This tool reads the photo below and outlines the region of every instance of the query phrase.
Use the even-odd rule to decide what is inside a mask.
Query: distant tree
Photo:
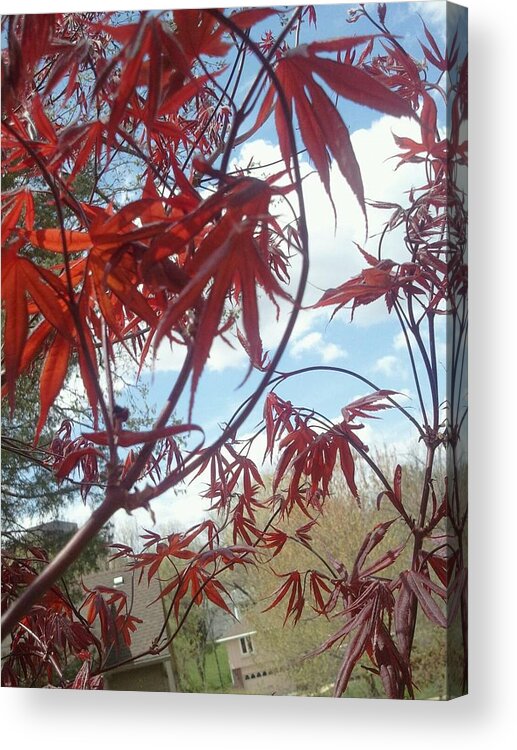
[[[285,682],[290,691],[305,695],[330,694],[339,664],[343,657],[341,650],[326,650],[311,659],[310,654],[336,631],[335,616],[322,617],[315,609],[306,607],[297,623],[293,624],[278,607],[271,608],[272,593],[292,569],[313,570],[315,565],[324,566],[326,560],[338,560],[349,570],[353,568],[354,560],[369,530],[378,523],[389,521],[392,516],[388,507],[377,510],[374,478],[366,471],[356,479],[363,505],[359,507],[342,477],[338,475],[331,481],[330,492],[331,503],[315,523],[310,522],[300,509],[296,509],[282,529],[287,535],[283,548],[269,563],[255,566],[244,575],[239,571],[227,573],[223,581],[228,589],[244,588],[248,595],[242,608],[246,623],[257,631],[254,637],[261,662],[286,675]],[[413,660],[413,677],[427,697],[442,696],[446,688],[446,633],[436,628],[424,617],[417,623]],[[353,676],[348,694],[355,697],[379,697],[383,693],[379,676],[370,671],[367,657],[359,662],[362,667]],[[415,456],[404,463],[406,508],[417,507],[423,469],[419,458]],[[378,555],[404,544],[407,534],[403,526],[395,524],[379,546]],[[393,475],[396,466],[394,454],[386,450],[375,455],[375,462],[387,476]],[[402,571],[410,565],[410,549],[406,548],[393,565],[394,571]],[[437,470],[437,478],[443,479],[445,467]],[[318,582],[311,579],[306,585],[313,589]],[[445,532],[443,521],[439,530]]]

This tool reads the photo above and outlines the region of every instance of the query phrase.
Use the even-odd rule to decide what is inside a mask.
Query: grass
[[[219,644],[205,653],[204,658],[205,682],[203,685],[203,679],[195,659],[188,659],[183,665],[184,677],[183,682],[187,692],[201,692],[216,693],[220,692],[227,693],[232,686],[231,674],[225,646],[223,644]]]

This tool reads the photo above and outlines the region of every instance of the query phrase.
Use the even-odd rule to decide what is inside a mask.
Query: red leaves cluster
[[[281,440],[279,447],[282,451],[276,471],[274,483],[275,491],[286,474],[292,470],[287,495],[290,503],[296,502],[303,508],[305,504],[318,506],[320,497],[325,498],[329,493],[329,486],[337,460],[339,460],[341,470],[354,497],[359,500],[358,492],[354,476],[354,463],[350,447],[349,436],[337,428],[319,435],[305,423],[301,422],[298,427]],[[300,491],[300,487],[302,476],[310,482],[303,501]]]
[[[458,32],[457,29],[450,43],[449,51],[443,55],[436,40],[424,22],[422,22],[425,34],[430,46],[430,48],[420,42],[422,49],[428,61],[438,69],[443,72],[450,72],[457,63],[459,51],[458,44]]]
[[[237,334],[253,366],[264,367],[258,307],[258,289],[273,301],[288,297],[280,281],[285,281],[288,261],[281,243],[283,232],[269,209],[277,192],[273,185],[247,176],[231,180],[220,174],[218,191],[203,201],[195,187],[196,171],[189,177],[178,166],[179,149],[199,145],[204,141],[188,128],[181,113],[193,100],[198,105],[210,97],[211,75],[193,76],[193,64],[204,56],[224,57],[228,50],[224,25],[206,10],[176,10],[172,27],[153,14],[142,14],[137,21],[115,26],[110,18],[46,16],[44,29],[25,64],[33,71],[42,59],[52,65],[44,90],[27,92],[26,70],[19,57],[32,22],[29,18],[10,23],[8,37],[9,65],[3,70],[8,91],[4,139],[8,168],[44,171],[43,176],[73,215],[77,230],[62,226],[46,229],[34,228],[34,210],[27,190],[5,195],[3,293],[6,326],[4,390],[13,408],[16,379],[39,357],[45,357],[40,383],[40,413],[35,436],[37,440],[76,354],[94,417],[98,409],[98,345],[105,324],[113,342],[133,336],[142,364],[150,349],[166,337],[176,346],[192,346],[192,399],[215,338],[234,328],[237,315],[242,317]],[[360,172],[341,116],[315,75],[344,98],[399,116],[413,111],[400,94],[392,92],[380,75],[372,76],[350,61],[351,50],[372,40],[371,36],[314,43],[285,52],[276,60],[275,73],[291,108],[295,108],[303,139],[329,193],[329,163],[334,158],[364,207]],[[146,141],[158,166],[147,166],[143,196],[118,210],[77,202],[68,186],[90,160],[98,164],[121,145],[120,134],[138,154]],[[47,115],[46,100],[65,78],[65,96],[74,100],[80,119],[65,125]],[[104,117],[91,120],[90,104],[78,84],[79,72],[93,67],[95,75],[94,95]],[[270,8],[232,13],[231,20],[238,28],[247,29],[274,13]],[[289,166],[292,155],[287,123],[277,100],[275,116],[283,158]],[[153,182],[162,168],[172,171],[177,190],[158,193]],[[37,264],[23,255],[31,246],[58,256],[56,265]],[[265,95],[258,120],[266,118],[276,95],[273,85]],[[147,137],[126,136],[136,122],[143,125]],[[28,117],[21,119],[14,103],[24,100]],[[81,34],[92,40],[88,54],[80,42]],[[347,61],[329,59],[328,54],[347,54]],[[64,165],[68,165],[68,176],[62,177]]]
[[[269,204],[274,193],[267,183],[246,177],[232,183],[221,194],[200,202],[185,214],[184,208],[174,210],[175,205],[193,205],[192,199],[177,201],[169,200],[170,212],[166,214],[162,201],[145,199],[129,205],[112,217],[107,211],[89,209],[91,220],[88,232],[51,230],[11,231],[16,239],[3,264],[3,292],[5,303],[6,331],[5,351],[6,389],[13,404],[15,383],[19,374],[46,348],[46,360],[40,382],[41,406],[38,434],[46,420],[48,410],[62,387],[73,351],[78,350],[80,367],[93,409],[97,408],[97,396],[91,381],[97,366],[93,336],[101,337],[99,312],[115,339],[121,340],[132,332],[139,334],[141,322],[151,329],[146,339],[157,347],[163,337],[176,338],[179,330],[183,339],[194,340],[192,395],[195,390],[215,338],[233,324],[233,319],[223,320],[227,304],[241,305],[243,330],[240,336],[253,363],[263,360],[259,326],[257,289],[261,287],[271,298],[287,296],[269,265],[269,225],[279,228],[269,213]],[[65,254],[87,251],[86,255],[51,272],[14,253],[26,242],[48,252]],[[70,309],[78,304],[91,325],[78,330]],[[29,316],[36,313],[44,319],[33,330],[29,326]],[[185,250],[202,237],[195,252]],[[149,221],[140,226],[135,224],[135,218]],[[148,345],[142,348],[142,360],[147,355]],[[27,199],[21,193],[18,198],[20,204]],[[82,344],[87,344],[88,361]]]
[[[302,574],[297,570],[279,577],[287,579],[275,593],[276,596],[272,602],[264,611],[267,611],[275,607],[289,594],[284,622],[284,625],[290,615],[293,617],[293,625],[298,622],[302,614],[304,606],[304,600],[302,580]]]
[[[5,388],[13,408],[16,378],[44,351],[46,360],[41,380],[41,409],[36,439],[61,388],[73,354],[77,352],[91,407],[96,413],[98,396],[92,383],[98,373],[95,345],[100,336],[101,315],[113,338],[120,340],[132,333],[142,340],[140,325],[151,328],[141,352],[145,357],[163,312],[158,338],[171,335],[190,306],[199,310],[202,332],[196,345],[194,388],[207,357],[226,300],[242,298],[245,342],[253,359],[261,359],[254,283],[259,282],[270,295],[281,291],[268,269],[267,230],[254,228],[266,219],[270,194],[267,190],[254,202],[253,190],[244,184],[242,201],[237,197],[238,186],[203,203],[190,182],[178,169],[176,157],[171,151],[172,166],[183,194],[167,199],[147,187],[142,198],[117,211],[79,204],[69,193],[62,196],[82,226],[79,231],[60,227],[35,231],[32,197],[24,190],[5,195],[3,285],[6,325],[5,358]],[[130,119],[141,119],[161,149],[165,138],[189,143],[188,133],[177,120],[179,110],[201,95],[210,77],[193,77],[193,62],[202,55],[222,56],[229,46],[222,38],[223,28],[207,11],[175,11],[175,30],[155,16],[143,14],[139,22],[115,26],[109,21],[92,23],[86,16],[76,24],[67,16],[48,16],[24,68],[18,52],[33,22],[29,17],[10,23],[8,38],[10,61],[4,70],[7,119],[4,134],[5,164],[13,170],[38,168],[44,159],[47,180],[62,181],[61,168],[71,162],[69,184],[88,161],[108,158],[118,130]],[[25,96],[25,73],[45,57],[53,62],[45,97],[66,73],[69,79],[66,91],[71,97],[79,70],[86,66],[80,44],[71,69],[71,46],[82,30],[91,38],[103,40],[92,60],[96,65],[95,93],[111,113],[108,118],[65,126],[49,120],[40,93],[32,92],[26,102],[27,120],[15,115],[15,101]],[[215,275],[211,250],[245,214],[249,223],[226,244],[227,271],[218,278],[205,305],[202,294]],[[49,269],[18,255],[27,245],[64,256],[64,263]],[[207,233],[210,221],[216,222],[229,203],[236,211],[222,218],[218,233],[210,235],[185,270],[186,245]],[[229,274],[238,242],[249,243],[249,261],[245,256],[235,274]],[[235,13],[235,22],[250,26],[265,15]],[[100,52],[110,38],[119,51],[109,60]],[[193,276],[186,293],[170,310],[170,298],[183,290]],[[54,46],[54,37],[66,37],[67,44]],[[140,86],[147,88],[145,101],[140,94]],[[79,110],[90,104],[78,99]],[[165,237],[172,225],[177,232]],[[149,246],[158,237],[165,241]],[[180,264],[169,257],[179,255]]]
[[[102,687],[102,677],[90,675],[89,667],[80,668],[81,677],[69,682],[63,678],[63,670],[72,660],[90,661],[92,647],[98,651],[102,646],[84,619],[78,614],[78,610],[64,589],[54,585],[20,622],[11,635],[10,651],[2,662],[2,686],[30,685],[37,686],[47,683],[53,685],[58,681],[60,686],[77,689],[80,681],[82,689],[97,689]],[[42,564],[49,564],[46,552],[40,548],[30,547],[24,556],[13,557],[4,551],[2,555],[2,611],[27,588],[37,576]]]
[[[345,607],[340,613],[346,622],[312,654],[319,654],[348,638],[348,644],[335,682],[334,693],[337,697],[345,691],[354,668],[363,656],[367,656],[372,665],[372,670],[379,675],[388,697],[401,698],[405,688],[413,695],[410,662],[391,633],[391,623],[395,606],[395,599],[392,586],[388,581],[376,577],[376,573],[390,566],[402,551],[403,547],[389,550],[371,564],[365,565],[367,557],[384,538],[393,521],[389,521],[378,525],[367,535],[358,553],[350,576],[343,570],[340,578],[325,580],[326,589],[332,592],[322,608],[322,596],[317,600],[321,610],[327,615],[341,604]]]
[[[345,620],[344,624],[310,655],[320,654],[348,638],[348,644],[335,683],[335,695],[340,695],[345,691],[353,669],[363,656],[367,656],[372,665],[371,669],[379,675],[388,696],[398,698],[405,687],[412,696],[413,687],[409,660],[391,630],[390,624],[398,609],[394,593],[399,583],[392,585],[389,581],[377,578],[376,574],[391,565],[402,552],[404,545],[386,552],[373,562],[366,564],[367,557],[383,540],[393,521],[389,521],[375,527],[366,537],[358,553],[351,574],[341,569],[341,576],[332,577],[315,570],[308,570],[305,574],[295,571],[280,575],[285,580],[273,595],[273,600],[265,611],[269,610],[286,601],[285,624],[290,617],[294,625],[300,620],[308,597],[312,600],[312,609],[319,614],[328,616],[333,612]],[[438,588],[428,579],[421,575],[419,580],[425,580],[425,587]]]
[[[354,153],[348,130],[338,110],[323,87],[313,77],[317,76],[338,95],[347,100],[396,116],[413,116],[413,110],[406,100],[389,88],[382,76],[373,76],[350,62],[350,52],[358,46],[371,42],[372,36],[336,39],[328,42],[315,42],[288,50],[276,63],[275,71],[279,84],[283,90],[289,111],[296,114],[302,139],[331,200],[330,177],[330,165],[333,158],[352,189],[364,213],[364,191],[360,168]],[[265,99],[259,114],[259,123],[264,120],[275,100],[275,121],[281,152],[286,165],[290,170],[294,144],[290,140],[286,115],[281,101],[272,85]],[[348,55],[346,61],[320,57],[317,53],[337,53]]]
[[[324,597],[332,592],[328,577],[321,574],[315,570],[308,570],[304,576],[298,571],[294,571],[277,576],[287,580],[273,593],[274,599],[264,612],[276,607],[289,594],[286,606],[286,612],[284,620],[284,626],[290,617],[293,625],[299,621],[303,613],[306,601],[306,588],[308,583],[311,595],[314,601],[313,610],[319,614],[325,614],[325,606]]]
[[[87,621],[91,626],[98,618],[99,622],[102,642],[106,648],[118,650],[122,642],[127,646],[131,646],[131,635],[137,628],[138,624],[143,620],[131,615],[128,606],[128,598],[126,592],[99,585],[91,589],[85,588],[87,595],[81,606],[85,611]]]
[[[262,345],[260,337],[257,293],[261,286],[271,299],[287,296],[269,266],[269,224],[276,224],[269,214],[269,205],[274,193],[268,184],[254,178],[243,178],[233,182],[223,194],[208,200],[184,220],[176,225],[168,237],[162,238],[160,245],[149,257],[154,261],[179,252],[197,236],[206,223],[224,211],[218,222],[205,234],[194,255],[185,261],[184,270],[189,280],[175,301],[162,316],[157,332],[157,343],[183,319],[188,310],[198,309],[193,322],[196,344],[193,357],[193,393],[206,362],[214,337],[225,328],[222,318],[230,289],[234,300],[240,300],[244,333],[250,358],[254,363],[262,360]],[[203,294],[210,281],[211,285],[205,298]]]
[[[219,531],[212,521],[205,521],[184,532],[174,533],[164,538],[153,532],[149,532],[144,536],[147,540],[141,553],[134,553],[129,547],[122,545],[113,545],[118,549],[113,558],[127,557],[129,570],[140,571],[139,576],[140,582],[146,571],[148,584],[157,574],[162,582],[159,598],[172,597],[172,611],[178,621],[180,618],[182,605],[186,604],[189,609],[194,603],[199,606],[205,598],[224,610],[233,615],[228,603],[231,599],[230,595],[223,584],[216,578],[222,571],[252,564],[255,548],[248,545],[219,546]],[[183,561],[179,569],[177,561]],[[170,576],[171,569],[177,572]]]
[[[248,503],[252,503],[257,489],[264,484],[256,464],[242,452],[238,452],[229,441],[222,449],[212,452],[201,465],[198,476],[208,469],[210,470],[208,489],[202,496],[212,499],[211,510],[224,510],[235,494],[243,493]],[[229,457],[224,454],[228,453]]]
[[[13,108],[30,93],[34,71],[42,56],[47,52],[52,40],[54,29],[60,19],[60,15],[52,14],[15,16],[10,19],[7,32],[8,56],[2,56],[2,109],[8,111]]]
[[[81,480],[81,495],[85,501],[93,485],[99,478],[98,460],[104,458],[103,454],[88,441],[82,437],[74,439],[72,435],[73,427],[69,420],[64,420],[49,446],[53,462],[52,469],[58,481],[71,476],[75,470],[80,470]]]
[[[433,284],[436,280],[436,273],[424,268],[419,264],[413,263],[397,263],[388,259],[379,260],[361,250],[369,266],[359,274],[338,287],[327,290],[314,307],[336,306],[335,313],[345,306],[350,305],[352,319],[356,307],[370,304],[383,296],[389,313],[401,294],[407,297],[415,295],[423,295],[431,289]]]
[[[355,467],[352,449],[367,452],[368,448],[355,433],[364,426],[354,420],[372,416],[371,412],[391,408],[391,404],[385,402],[386,397],[393,395],[394,391],[380,390],[353,402],[342,409],[343,421],[326,431],[310,425],[311,417],[305,418],[301,416],[299,410],[281,399],[273,391],[267,396],[265,408],[265,418],[267,442],[267,452],[271,453],[276,442],[280,453],[273,484],[273,491],[277,491],[285,478],[289,480],[284,508],[288,512],[297,504],[305,514],[310,506],[320,511],[322,500],[330,494],[330,483],[336,467],[338,466],[352,494],[359,504],[359,495],[355,480]]]

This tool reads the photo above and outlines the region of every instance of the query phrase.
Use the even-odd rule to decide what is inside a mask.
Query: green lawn
[[[225,646],[220,644],[209,650],[205,655],[204,667],[205,671],[205,684],[203,684],[203,679],[197,664],[193,658],[186,661],[183,668],[186,673],[184,677],[185,689],[188,685],[188,692],[228,692],[232,685],[231,674]]]

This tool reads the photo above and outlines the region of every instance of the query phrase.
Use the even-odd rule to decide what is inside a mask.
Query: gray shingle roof
[[[162,600],[155,601],[161,592],[160,583],[156,577],[152,578],[148,586],[146,576],[138,583],[139,573],[134,574],[123,569],[94,572],[82,577],[83,582],[86,587],[91,589],[99,585],[122,590],[127,594],[128,607],[133,616],[142,619],[142,623],[137,624],[137,629],[132,635],[132,640],[130,650],[123,644],[116,656],[116,662],[138,654],[149,649],[153,640],[158,634],[165,621]],[[147,655],[138,660],[138,665],[147,661],[156,660],[156,655]],[[168,653],[164,651],[162,655],[167,657]],[[120,577],[123,581],[115,583]]]

